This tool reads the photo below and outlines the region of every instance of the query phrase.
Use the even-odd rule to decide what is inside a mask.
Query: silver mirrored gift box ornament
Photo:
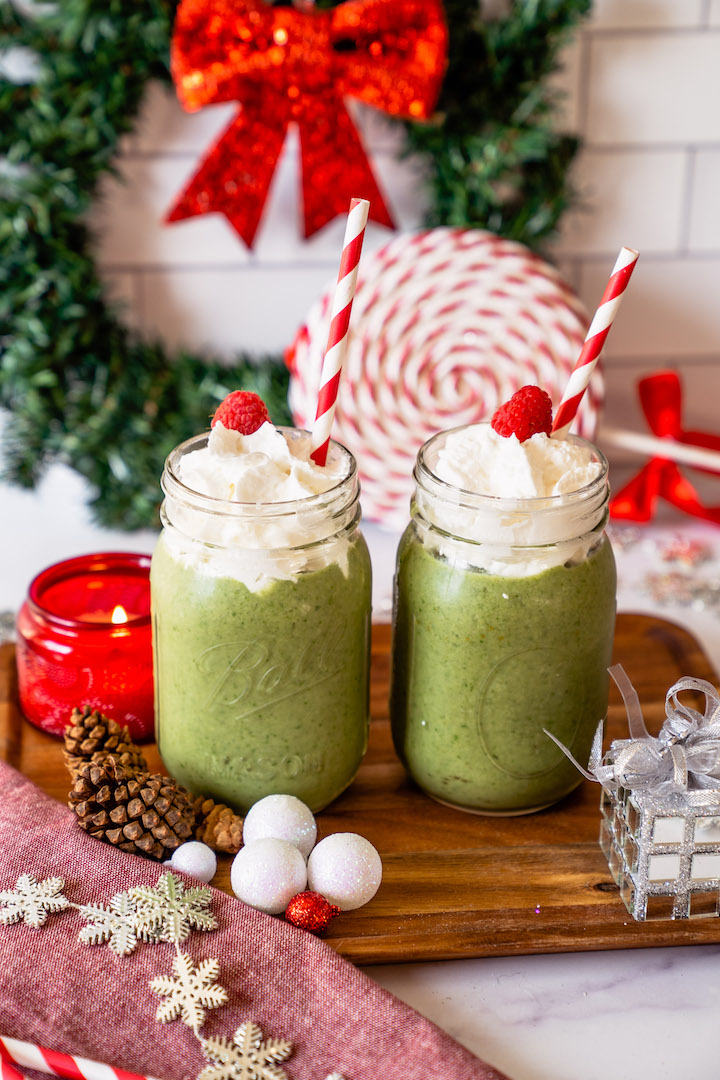
[[[637,694],[620,664],[609,670],[623,697],[628,717],[629,739],[614,741],[604,756],[602,750],[602,723],[598,727],[587,770],[575,763],[585,776],[602,784],[600,844],[627,909],[636,921],[720,916],[720,694],[708,681],[687,677],[679,680],[667,692],[665,706],[666,718],[657,737],[648,735]],[[702,712],[679,700],[680,693],[704,696],[704,708]]]
[[[707,805],[691,805],[682,796],[670,795],[663,798],[622,788],[611,790],[603,786],[601,793],[600,845],[607,859],[609,868],[629,912],[635,920],[678,919],[716,916],[720,915],[720,788]]]

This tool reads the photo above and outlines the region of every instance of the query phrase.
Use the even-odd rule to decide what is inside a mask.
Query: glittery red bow
[[[610,502],[610,511],[613,518],[640,521],[650,521],[658,498],[663,498],[684,512],[694,516],[720,524],[720,507],[705,507],[693,485],[683,476],[676,462],[655,456],[643,468]],[[720,451],[720,436],[681,428],[682,392],[678,374],[666,370],[641,379],[638,384],[639,395],[644,414],[654,435],[675,440],[680,443]]]
[[[393,115],[417,120],[428,117],[438,95],[446,64],[447,32],[440,0],[350,0],[330,10],[314,11],[310,2],[301,10],[290,7],[272,7],[259,0],[182,0],[177,13],[172,43],[172,69],[178,95],[190,112],[212,103],[237,100],[242,109],[213,147],[170,211],[168,222],[214,211],[224,213],[248,246],[252,245],[272,178],[290,121],[299,125],[305,236],[309,236],[348,208],[351,196],[370,200],[370,218],[389,227],[393,225],[357,132],[342,99],[348,95]]]

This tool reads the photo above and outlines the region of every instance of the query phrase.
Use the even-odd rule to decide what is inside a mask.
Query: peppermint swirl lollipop
[[[336,406],[333,437],[348,447],[358,460],[365,516],[393,527],[406,521],[416,451],[437,430],[489,419],[497,407],[525,384],[540,385],[558,404],[581,349],[589,320],[584,307],[555,269],[521,245],[481,230],[440,228],[397,237],[373,255],[364,257],[359,273],[343,371],[343,383]],[[313,305],[288,354],[291,373],[289,401],[296,425],[309,428],[313,422],[333,294],[332,287]],[[592,439],[603,398],[603,377],[597,367],[572,430]]]

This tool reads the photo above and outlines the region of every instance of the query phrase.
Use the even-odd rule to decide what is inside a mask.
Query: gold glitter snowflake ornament
[[[108,943],[110,949],[118,956],[127,956],[133,952],[141,940],[150,941],[151,937],[146,922],[140,927],[137,911],[134,902],[128,893],[120,893],[113,896],[108,906],[101,904],[89,904],[79,908],[80,913],[89,923],[80,931],[79,941],[85,944],[94,945]]]
[[[136,905],[140,918],[140,925],[145,927],[155,940],[163,940],[177,944],[185,940],[193,929],[208,931],[217,928],[217,923],[213,915],[207,910],[211,901],[211,891],[207,886],[186,888],[176,876],[169,872],[162,875],[155,888],[147,886],[138,886],[129,890],[129,895]]]
[[[192,959],[188,954],[178,953],[173,963],[173,976],[159,976],[151,981],[151,990],[167,999],[158,1006],[156,1018],[159,1022],[167,1023],[179,1017],[183,1023],[192,1028],[196,1033],[205,1021],[205,1009],[216,1008],[227,1002],[228,998],[225,988],[214,982],[219,973],[219,963],[215,958],[201,962],[196,969]]]
[[[70,902],[62,893],[65,881],[60,878],[47,878],[40,882],[31,874],[23,874],[18,879],[14,890],[0,891],[0,922],[7,925],[22,921],[28,926],[38,929],[43,926],[46,921],[48,914],[68,908]]]
[[[235,1032],[232,1041],[222,1038],[202,1039],[203,1054],[213,1063],[200,1073],[198,1080],[288,1080],[287,1073],[277,1064],[286,1060],[292,1052],[292,1044],[285,1040],[277,1039],[263,1040],[263,1033],[257,1024],[251,1022],[242,1024]]]

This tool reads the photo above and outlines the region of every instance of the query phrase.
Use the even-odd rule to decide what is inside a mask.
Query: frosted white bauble
[[[292,897],[306,888],[307,874],[305,859],[296,847],[283,840],[275,838],[261,838],[245,844],[235,857],[231,869],[231,886],[236,896],[245,903],[268,914],[277,914],[284,911]]]
[[[199,879],[206,883],[210,882],[217,872],[217,859],[214,851],[207,845],[201,842],[189,841],[179,846],[173,853],[169,863],[172,869],[182,872]]]
[[[308,807],[300,800],[294,796],[285,794],[272,794],[261,799],[252,806],[246,815],[243,824],[243,839],[246,844],[258,839],[270,837],[284,840],[297,848],[306,859],[316,841],[317,831],[315,819]]]
[[[382,879],[382,863],[378,852],[367,839],[355,833],[335,833],[325,838],[312,850],[308,862],[308,885],[310,889],[323,895],[328,901],[344,910],[352,910],[366,904],[376,893]]]

